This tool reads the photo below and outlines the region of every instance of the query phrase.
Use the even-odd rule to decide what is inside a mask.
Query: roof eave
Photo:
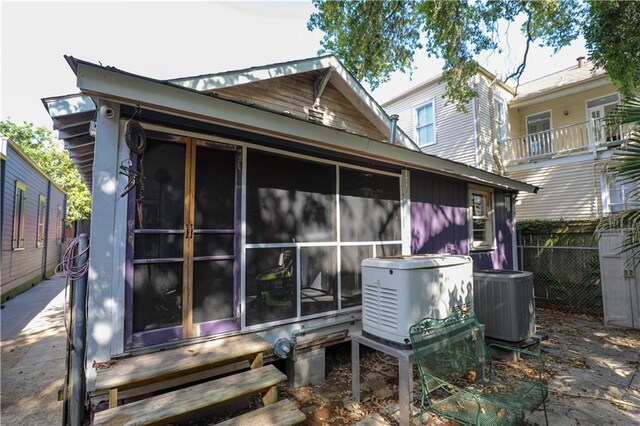
[[[337,151],[347,152],[366,158],[373,158],[411,168],[464,178],[466,180],[517,191],[536,192],[538,187],[497,175],[459,163],[415,151],[401,146],[373,140],[366,137],[342,132],[337,129],[314,125],[306,122],[248,106],[213,97],[187,89],[151,79],[85,62],[78,61],[78,86],[85,94],[124,103],[187,116],[204,121],[213,122],[230,127],[268,134],[300,143],[327,147]]]

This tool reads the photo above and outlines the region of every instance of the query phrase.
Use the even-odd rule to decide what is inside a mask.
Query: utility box
[[[472,260],[469,256],[453,255],[412,255],[373,258],[362,260],[363,297],[362,304],[363,308],[363,335],[388,345],[402,349],[410,349],[409,328],[425,317],[444,318],[450,315],[454,307],[464,305],[473,306],[473,279]]]
[[[483,270],[474,273],[474,310],[480,323],[485,324],[485,337],[511,342],[519,342],[527,339],[535,335],[535,310],[533,276],[532,272],[509,270]]]

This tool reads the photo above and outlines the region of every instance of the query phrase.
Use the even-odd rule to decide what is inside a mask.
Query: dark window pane
[[[402,244],[380,244],[376,246],[376,257],[399,256],[402,254]]]
[[[182,304],[183,262],[169,263],[138,265],[134,265],[133,331],[137,332],[179,325],[182,323]]]
[[[295,317],[297,312],[296,281],[296,252],[294,248],[272,248],[268,249],[246,249],[246,325],[252,325]]]
[[[195,229],[234,229],[234,211],[236,164],[236,152],[231,150],[213,149],[197,145],[196,152]]]
[[[248,154],[247,185],[247,242],[254,243],[321,241],[335,241],[335,166],[294,159],[250,150]]]
[[[234,242],[235,234],[203,234],[194,234],[194,257],[209,256],[234,255]]]
[[[183,229],[184,223],[185,158],[185,145],[182,144],[152,140],[148,140],[146,149],[143,155],[138,156],[138,170],[144,174],[144,190],[139,186],[137,192],[138,198],[142,197],[142,211],[143,223],[141,223],[138,214],[136,214],[136,229]]]
[[[176,234],[135,234],[134,239],[134,259],[141,259],[174,258],[179,258],[183,257],[183,240],[184,236],[181,232]]]
[[[331,311],[337,309],[337,302],[336,251],[336,247],[302,247],[300,251],[301,297],[301,313],[303,316],[321,312]]]
[[[400,230],[400,206],[399,179],[395,177],[375,174],[367,172],[345,169],[340,169],[340,176],[341,241],[385,241],[401,239]]]
[[[341,249],[341,286],[342,308],[359,305],[361,304],[362,288],[361,265],[362,260],[373,256],[373,246],[343,246]]]
[[[216,320],[224,319],[233,317],[233,293],[234,289],[233,274],[233,261],[195,261],[193,265],[193,321],[197,323]]]

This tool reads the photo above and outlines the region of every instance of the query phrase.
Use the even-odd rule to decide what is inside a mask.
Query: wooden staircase
[[[138,425],[163,424],[185,418],[231,401],[261,394],[264,407],[224,422],[223,425],[253,425],[257,424],[292,425],[305,421],[305,416],[288,400],[277,402],[277,385],[288,379],[272,365],[263,366],[264,352],[272,346],[257,335],[246,335],[227,338],[123,359],[97,370],[95,394],[109,392],[109,409],[95,413],[94,425]],[[135,402],[118,406],[118,401],[125,395],[139,395],[150,390],[158,391],[200,380],[247,365],[250,369],[226,376],[143,399]]]

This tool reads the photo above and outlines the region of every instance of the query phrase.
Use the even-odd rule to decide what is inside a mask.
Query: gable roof
[[[352,102],[355,107],[385,135],[390,135],[391,119],[386,112],[334,55],[316,57],[252,67],[244,69],[167,80],[167,82],[204,93],[212,93],[219,89],[278,78],[315,71],[324,70],[330,70],[329,80],[340,92]],[[396,141],[406,147],[418,151],[419,147],[400,129],[396,127]]]
[[[442,72],[436,75],[416,84],[382,103],[383,107],[387,107],[397,101],[426,88],[441,83],[443,74]],[[496,75],[479,64],[477,74],[482,74],[489,78],[512,94],[515,94],[515,89],[508,84],[499,79]]]
[[[232,100],[221,98],[170,82],[137,75],[114,68],[91,63],[70,57],[65,57],[77,77],[77,85],[83,94],[66,97],[42,99],[49,111],[62,111],[59,115],[53,114],[54,128],[66,132],[73,128],[83,127],[85,133],[65,138],[65,145],[72,153],[72,157],[82,157],[81,163],[73,159],[86,183],[91,187],[94,139],[89,130],[89,122],[95,118],[96,110],[70,109],[67,115],[59,105],[67,101],[69,97],[92,97],[115,102],[127,106],[132,106],[208,123],[228,129],[259,134],[303,145],[310,145],[353,156],[460,178],[472,182],[526,192],[537,192],[537,187],[460,163],[417,151],[399,144],[392,144],[292,116],[287,114]],[[75,103],[87,105],[86,99],[80,99]],[[84,150],[77,155],[79,149]]]

